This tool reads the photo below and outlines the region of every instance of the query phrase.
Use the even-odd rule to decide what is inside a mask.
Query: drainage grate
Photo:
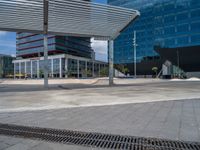
[[[3,135],[19,137],[33,139],[43,140],[51,142],[56,142],[66,144],[83,145],[81,146],[95,147],[109,149],[135,150],[200,150],[200,143],[185,142],[177,141],[165,140],[154,138],[146,138],[130,136],[113,135],[109,134],[94,133],[86,132],[73,131],[69,130],[64,130],[45,128],[33,127],[21,126],[9,124],[1,124],[0,122],[0,135]]]

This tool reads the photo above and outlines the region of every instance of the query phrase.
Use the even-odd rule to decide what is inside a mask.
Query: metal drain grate
[[[113,135],[109,134],[94,133],[65,130],[54,129],[46,128],[31,127],[14,125],[10,124],[1,124],[0,122],[0,134],[3,135],[19,137],[33,139],[43,140],[51,142],[56,142],[66,144],[83,145],[81,146],[95,147],[109,149],[133,150],[200,150],[200,143],[185,142],[177,141],[165,140],[154,138],[146,138],[130,136]]]

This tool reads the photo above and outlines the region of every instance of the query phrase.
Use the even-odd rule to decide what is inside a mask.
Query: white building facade
[[[79,57],[66,54],[59,54],[61,55],[56,55],[48,56],[48,77],[51,78],[69,78],[67,77],[74,78],[79,78],[98,77],[103,76],[101,72],[104,70],[108,70],[108,64],[104,62],[98,61],[95,60],[82,57]],[[14,68],[14,77],[17,78],[23,78],[23,77],[35,79],[33,78],[43,78],[44,76],[43,69],[44,71],[44,58],[42,57],[34,57],[36,58],[21,59],[13,60]]]

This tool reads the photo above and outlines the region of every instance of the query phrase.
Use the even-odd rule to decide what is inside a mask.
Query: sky
[[[0,31],[0,54],[6,54],[15,56],[16,54],[16,33],[12,32],[10,32]],[[99,60],[103,61],[107,61],[107,42],[105,41],[95,41],[92,39],[91,38],[92,43],[91,45],[94,50],[96,54],[96,59]],[[101,3],[106,3],[107,0],[93,0],[94,2]]]

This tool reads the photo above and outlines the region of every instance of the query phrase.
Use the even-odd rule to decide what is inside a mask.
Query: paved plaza
[[[177,81],[145,79],[146,80],[138,79],[115,79],[116,86],[108,87],[106,78],[99,80],[88,80],[79,81],[75,84],[70,81],[65,83],[61,80],[57,81],[49,81],[52,82],[49,90],[44,90],[37,80],[38,84],[24,84],[11,81],[5,81],[0,84],[0,122],[5,123],[29,126],[44,127],[89,132],[94,132],[135,136],[144,137],[152,137],[175,140],[200,142],[200,81]],[[9,137],[5,136],[0,136],[0,150],[11,150],[18,149],[22,150],[35,149],[82,149],[90,149],[87,147],[82,147],[71,145],[67,145],[27,139]]]

